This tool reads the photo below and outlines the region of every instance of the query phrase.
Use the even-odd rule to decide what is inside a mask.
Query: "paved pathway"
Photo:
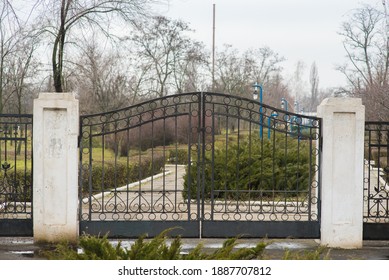
[[[165,172],[135,183],[116,189],[116,191],[109,191],[97,194],[93,196],[91,202],[87,197],[83,201],[83,211],[85,219],[92,215],[92,219],[103,220],[187,220],[189,219],[194,220],[198,219],[198,214],[201,209],[200,207],[204,207],[204,218],[207,220],[272,220],[276,221],[297,220],[308,220],[308,210],[316,214],[316,209],[309,209],[308,203],[299,201],[257,201],[253,200],[249,201],[224,200],[206,201],[200,205],[194,200],[188,202],[183,197],[185,166],[179,165],[166,165]],[[89,201],[91,204],[92,213],[89,214]]]

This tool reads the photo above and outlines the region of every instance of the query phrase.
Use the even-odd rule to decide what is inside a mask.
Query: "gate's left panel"
[[[199,206],[198,202],[199,192],[184,191],[184,175],[189,182],[196,174],[186,173],[188,165],[197,165],[200,154],[198,134],[199,129],[200,101],[199,93],[169,96],[144,102],[128,108],[100,114],[82,116],[80,122],[80,173],[79,177],[80,195],[80,232],[96,235],[103,235],[107,234],[111,237],[137,237],[144,234],[154,237],[166,229],[174,229],[169,235],[180,235],[186,237],[196,237],[199,233]]]
[[[32,150],[32,115],[0,115],[0,236],[32,236],[33,232],[32,211],[32,157],[33,159]]]

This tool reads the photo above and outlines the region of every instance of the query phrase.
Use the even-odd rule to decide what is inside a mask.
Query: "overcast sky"
[[[267,46],[286,58],[283,74],[288,78],[293,74],[297,61],[301,60],[306,64],[305,78],[308,82],[309,76],[309,70],[312,62],[316,61],[319,72],[320,83],[319,87],[332,87],[343,85],[345,81],[341,73],[335,70],[335,66],[343,64],[346,60],[341,38],[338,34],[341,24],[351,13],[353,9],[360,7],[362,3],[374,5],[382,5],[382,0],[250,0],[170,0],[170,6],[163,9],[163,14],[171,18],[183,20],[190,23],[191,28],[197,32],[193,35],[196,39],[201,40],[211,49],[212,43],[212,24],[213,4],[216,4],[216,47],[221,49],[224,44],[230,44],[243,51],[252,48]]]

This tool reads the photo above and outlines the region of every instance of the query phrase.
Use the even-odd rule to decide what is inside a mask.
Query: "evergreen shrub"
[[[98,192],[105,191],[117,187],[121,187],[130,183],[135,182],[153,175],[160,173],[165,164],[165,160],[163,156],[159,156],[155,155],[152,159],[142,159],[142,161],[128,165],[121,162],[114,163],[110,162],[98,163],[92,164],[92,174],[91,178],[92,182],[92,192]],[[90,170],[83,170],[82,177],[82,183],[83,193],[87,193],[89,189],[89,184]]]
[[[315,154],[310,152],[310,145],[308,141],[286,136],[283,134],[277,134],[269,140],[265,137],[261,140],[258,135],[247,136],[238,143],[229,144],[227,150],[225,143],[222,147],[215,145],[214,155],[211,150],[207,152],[203,163],[193,161],[187,171],[184,177],[184,190],[183,194],[185,199],[194,199],[197,193],[198,179],[204,180],[204,195],[206,199],[211,198],[211,191],[213,188],[213,198],[236,199],[252,199],[274,195],[274,193],[282,193],[283,196],[294,196],[299,194],[308,190],[314,178],[314,174]],[[198,171],[204,169],[204,175],[198,176]]]

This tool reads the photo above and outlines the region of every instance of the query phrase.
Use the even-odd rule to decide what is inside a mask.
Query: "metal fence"
[[[23,236],[32,235],[32,153],[32,115],[0,115],[0,211],[0,235],[5,236],[9,235],[14,236]]]
[[[389,165],[388,167],[389,159],[388,151],[389,145],[389,122],[366,122],[365,127],[365,146],[364,191],[364,239],[389,239]]]
[[[252,100],[230,95],[200,92],[169,96],[141,103],[128,108],[101,114],[82,116],[80,122],[80,216],[81,230],[90,233],[109,232],[111,236],[137,236],[146,232],[151,236],[168,227],[181,227],[175,231],[184,236],[223,237],[244,234],[249,236],[300,237],[319,237],[320,226],[320,144],[321,140],[320,119],[291,113],[267,106]]]

